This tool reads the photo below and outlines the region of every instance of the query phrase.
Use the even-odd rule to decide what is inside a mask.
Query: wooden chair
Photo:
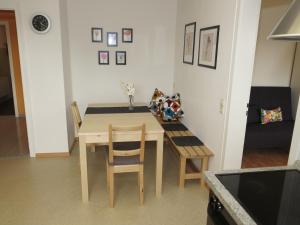
[[[143,204],[144,198],[144,160],[145,138],[145,123],[140,126],[128,127],[116,127],[109,124],[109,149],[106,160],[107,170],[107,181],[109,193],[109,203],[110,207],[114,207],[114,173],[123,173],[138,172],[138,179],[140,200],[140,204]],[[140,142],[130,142],[130,140],[127,142],[114,142],[115,132],[128,132],[128,134],[135,134],[140,135]],[[133,146],[137,144],[139,146]]]
[[[71,109],[74,123],[75,131],[75,137],[78,137],[78,132],[81,125],[82,121],[78,107],[77,103],[76,101],[72,102],[71,107]]]
[[[77,103],[75,100],[73,103],[72,101],[71,108],[74,123],[75,131],[75,137],[78,138],[78,134],[80,127],[82,123],[81,115],[80,114]],[[91,152],[95,152],[95,146],[97,145],[93,144],[90,144],[89,146],[91,150]]]

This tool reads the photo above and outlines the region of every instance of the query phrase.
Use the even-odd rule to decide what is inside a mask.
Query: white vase
[[[129,95],[129,110],[134,110],[134,96],[133,95]]]

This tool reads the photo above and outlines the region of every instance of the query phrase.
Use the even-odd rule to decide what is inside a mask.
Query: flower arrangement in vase
[[[133,110],[134,108],[134,100],[135,88],[133,83],[128,83],[122,82],[122,86],[126,94],[127,96],[128,94],[129,100],[129,110]]]

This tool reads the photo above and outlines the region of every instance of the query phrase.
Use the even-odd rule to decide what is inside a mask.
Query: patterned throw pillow
[[[149,105],[150,110],[155,114],[159,116],[161,114],[161,110],[163,103],[164,105],[165,98],[164,93],[156,88],[151,99],[151,101]]]
[[[269,110],[261,109],[261,122],[262,124],[266,124],[272,122],[278,122],[283,120],[282,114],[281,107],[278,107],[278,108],[271,110]]]
[[[157,89],[155,89],[154,93],[150,102],[149,107],[154,114],[158,116],[161,116],[163,120],[167,121],[176,120],[180,117],[182,117],[184,113],[182,109],[181,108],[180,95],[179,93],[175,94],[171,97],[163,94],[164,93]]]
[[[181,108],[180,98],[180,94],[178,93],[170,97],[166,96],[166,99],[163,105],[162,112],[162,117],[164,121],[169,121],[176,120],[181,117],[183,117],[184,112],[183,111]]]

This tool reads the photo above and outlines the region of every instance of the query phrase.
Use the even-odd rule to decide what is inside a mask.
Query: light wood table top
[[[92,103],[88,104],[88,107],[127,107],[130,105],[127,103],[121,102],[119,103]],[[138,102],[139,103],[134,103],[134,106],[147,106],[147,104],[146,103]]]
[[[85,115],[82,122],[82,126],[81,126],[78,134],[81,135],[98,135],[96,134],[102,135],[107,134],[109,124],[120,126],[131,126],[140,125],[145,122],[146,128],[146,133],[164,133],[164,130],[154,116],[150,113],[134,113],[98,114],[89,114]]]
[[[109,124],[120,126],[131,126],[140,125],[145,122],[146,128],[146,134],[155,133],[164,133],[164,130],[160,124],[151,112],[144,112],[142,113],[123,113],[101,114],[85,114],[78,135],[103,135],[107,134]],[[103,104],[96,103],[92,104],[89,104],[88,107],[113,107],[128,106],[128,103],[107,103]],[[141,106],[146,105],[142,103],[138,103],[137,106]]]

